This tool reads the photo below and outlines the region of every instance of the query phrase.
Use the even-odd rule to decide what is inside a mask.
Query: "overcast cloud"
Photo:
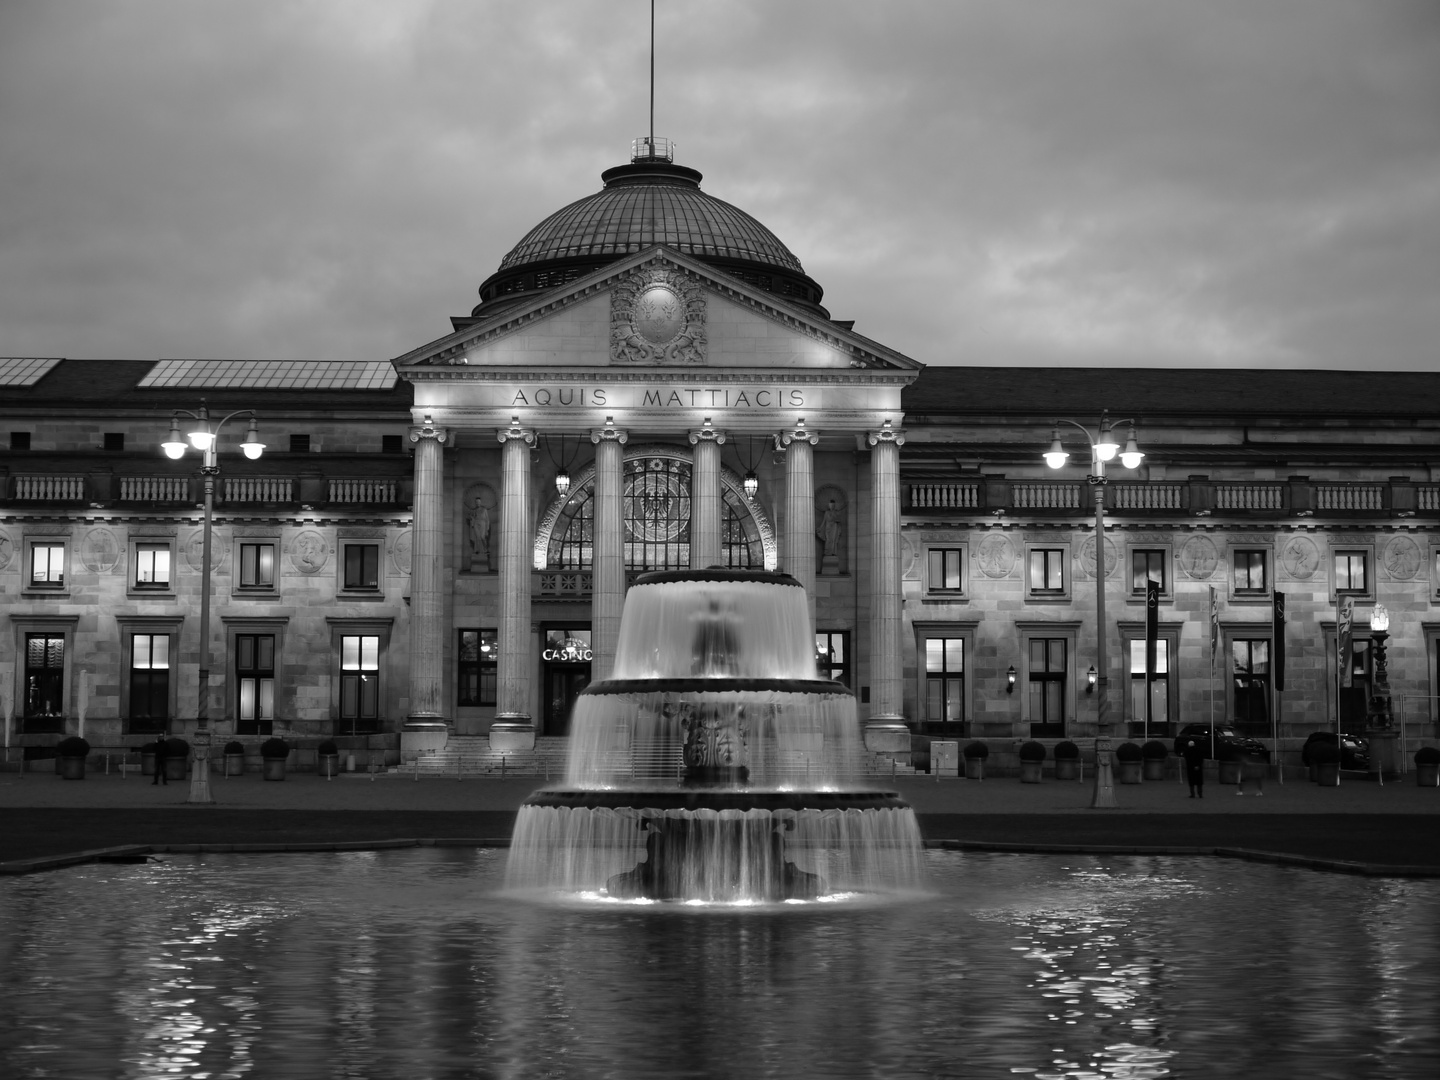
[[[1436,368],[1440,359],[1440,0],[785,0],[659,0],[656,133],[676,140],[679,161],[705,173],[704,190],[749,212],[778,234],[826,291],[825,304],[859,331],[925,363],[1007,365],[1070,363]],[[96,357],[390,358],[445,334],[510,247],[547,214],[593,191],[648,125],[648,2],[639,0],[0,0],[0,355]]]

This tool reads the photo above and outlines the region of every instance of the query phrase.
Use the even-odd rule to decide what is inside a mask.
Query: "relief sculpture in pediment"
[[[662,267],[653,267],[641,271],[616,286],[611,294],[611,362],[619,364],[703,364],[706,360],[706,307],[704,291],[698,284],[680,272]]]

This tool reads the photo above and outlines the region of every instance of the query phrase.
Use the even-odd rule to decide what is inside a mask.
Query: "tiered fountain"
[[[804,900],[915,889],[921,882],[921,846],[913,811],[893,793],[853,787],[864,760],[854,699],[841,683],[816,679],[814,640],[804,589],[787,574],[716,570],[647,574],[627,592],[613,678],[589,686],[575,704],[566,786],[532,793],[519,812],[509,858],[508,883],[512,888],[612,899],[738,904]]]

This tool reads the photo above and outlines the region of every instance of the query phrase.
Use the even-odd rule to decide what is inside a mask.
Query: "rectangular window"
[[[1267,575],[1267,551],[1263,549],[1237,549],[1233,552],[1232,563],[1233,584],[1234,592],[1238,595],[1266,595],[1269,590]]]
[[[293,453],[306,453],[310,451],[311,447],[311,438],[310,434],[296,434],[292,433],[289,437],[289,450]]]
[[[850,687],[849,638],[849,631],[820,631],[816,633],[817,673],[819,678],[837,681]]]
[[[271,543],[257,543],[243,542],[239,545],[240,587],[250,589],[272,589],[275,584],[275,545]]]
[[[1150,686],[1150,730],[1145,730],[1146,714],[1146,678],[1145,673],[1146,643],[1143,638],[1131,639],[1129,643],[1130,663],[1130,717],[1133,728],[1132,733],[1148,737],[1165,732],[1168,721],[1168,660],[1169,642],[1163,637],[1156,640],[1155,674]]]
[[[933,637],[925,639],[925,717],[929,733],[964,735],[966,719],[965,710],[964,677],[965,670],[964,639],[959,637]]]
[[[943,549],[933,548],[928,550],[928,591],[935,594],[940,592],[957,593],[963,591],[963,549],[953,548]]]
[[[25,731],[29,733],[61,730],[64,718],[64,684],[65,636],[40,633],[26,634],[24,701]]]
[[[135,562],[136,566],[135,587],[145,589],[168,589],[171,581],[171,549],[169,543],[137,543],[135,549]]]
[[[1064,735],[1065,689],[1068,666],[1067,640],[1062,638],[1031,638],[1029,644],[1029,700],[1032,737],[1060,737]]]
[[[368,591],[379,590],[379,545],[371,543],[349,543],[344,545],[343,587],[347,590]]]
[[[1135,549],[1131,552],[1132,562],[1132,594],[1145,596],[1148,581],[1157,581],[1161,594],[1167,592],[1166,568],[1166,552],[1162,549]]]
[[[345,635],[341,637],[340,678],[340,734],[356,734],[378,731],[379,711],[379,635]]]
[[[105,432],[103,435],[103,449],[107,451],[123,451],[125,448],[125,434],[122,432]]]
[[[1064,572],[1063,574],[1065,550],[1058,548],[1034,548],[1029,551],[1029,590],[1032,595],[1060,594],[1065,591]]]
[[[170,691],[170,636],[166,634],[132,634],[131,640],[130,692],[129,697],[129,731],[138,734],[164,733],[168,728]]]
[[[1336,593],[1368,593],[1367,560],[1367,553],[1362,551],[1336,551],[1334,555],[1335,589]]]
[[[30,584],[34,588],[62,589],[65,584],[64,568],[65,560],[65,544],[58,542],[36,542],[31,545],[31,573]]]
[[[235,661],[237,684],[237,734],[268,735],[273,733],[275,693],[275,636],[268,634],[236,634],[235,639],[236,654]]]
[[[481,629],[461,629],[459,636],[457,706],[494,706],[497,702],[498,648],[497,631]]]
[[[1270,641],[1266,639],[1234,639],[1231,644],[1233,689],[1233,722],[1237,729],[1250,734],[1268,734],[1270,726],[1269,699],[1270,673]]]

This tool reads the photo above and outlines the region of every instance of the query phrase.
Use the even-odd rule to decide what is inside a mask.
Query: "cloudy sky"
[[[656,133],[676,140],[679,161],[705,173],[704,190],[753,214],[785,242],[823,288],[832,314],[891,347],[931,364],[1152,364],[1366,368],[1440,368],[1440,0],[659,0]],[[648,0],[0,0],[0,355],[98,357],[390,358],[445,334],[510,247],[543,216],[588,193],[648,127]]]

